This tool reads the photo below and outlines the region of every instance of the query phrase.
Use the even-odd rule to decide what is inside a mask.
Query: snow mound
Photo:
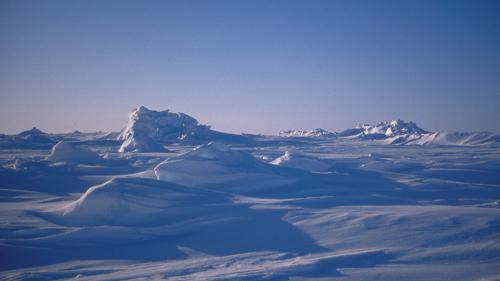
[[[287,167],[319,172],[325,171],[329,169],[330,165],[318,159],[311,157],[295,152],[286,151],[283,155],[270,162],[270,164]]]
[[[128,124],[122,131],[117,139],[124,142],[118,152],[136,151],[134,152],[151,152],[164,151],[163,147],[160,143],[165,143],[194,138],[201,137],[210,132],[210,128],[204,125],[200,125],[197,120],[190,116],[183,113],[173,113],[168,110],[160,111],[149,110],[148,108],[142,106],[133,110],[130,114]]]
[[[246,186],[263,180],[263,177],[272,178],[272,173],[274,166],[260,161],[248,153],[232,149],[225,144],[212,142],[196,147],[191,151],[179,156],[168,159],[156,166],[154,170],[158,180],[173,182],[181,185],[192,186],[203,186],[214,185],[223,186],[230,185],[234,187]],[[262,187],[266,184],[260,183]]]
[[[323,137],[334,136],[335,134],[333,133],[320,128],[315,128],[317,129],[307,131],[299,130],[289,130],[278,133],[280,137]]]
[[[166,223],[170,220],[180,221],[187,216],[201,215],[204,203],[210,204],[216,198],[205,192],[191,190],[168,183],[140,178],[114,178],[104,183],[91,187],[78,199],[56,210],[59,215],[58,219],[73,225],[149,225],[157,223]]]
[[[102,159],[97,153],[90,150],[79,147],[65,141],[61,141],[53,146],[51,153],[47,158],[47,160],[55,162],[69,162],[85,164],[94,164],[98,163],[102,161]]]

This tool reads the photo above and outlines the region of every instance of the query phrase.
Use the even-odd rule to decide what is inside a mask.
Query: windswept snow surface
[[[24,148],[3,147],[0,152],[0,280],[417,280],[500,280],[500,150],[498,146],[396,145],[354,137],[368,129],[359,127],[359,132],[345,132],[339,136],[323,138],[294,138],[262,136],[237,142],[223,142],[215,138],[200,145],[180,140],[169,142],[167,151],[117,153],[118,144],[103,133],[75,133],[47,136],[53,141],[55,137],[65,139],[51,150],[51,146],[43,148],[34,139]],[[367,130],[388,138],[403,134],[432,134],[413,129],[409,131],[394,123]],[[483,134],[473,138],[482,144]]]

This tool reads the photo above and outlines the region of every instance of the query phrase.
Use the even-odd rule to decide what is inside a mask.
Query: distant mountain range
[[[380,122],[375,125],[364,124],[338,132],[330,132],[320,128],[309,131],[291,130],[280,132],[278,136],[292,138],[298,137],[329,138],[336,138],[348,140],[368,140],[388,144],[404,144],[427,145],[447,145],[476,146],[500,144],[500,136],[494,134],[489,132],[456,132],[452,131],[432,132],[423,129],[419,127],[413,122],[406,122],[402,120],[394,120],[387,122]]]
[[[0,135],[0,147],[9,148],[22,148],[45,149],[51,147],[61,140],[77,142],[85,142],[86,144],[119,145],[118,152],[167,152],[166,146],[174,143],[201,144],[212,141],[231,142],[243,142],[255,139],[256,135],[238,135],[220,132],[212,129],[207,125],[200,124],[195,118],[183,113],[175,113],[168,110],[162,111],[156,111],[142,106],[131,110],[126,126],[118,133],[82,133],[78,131],[66,134],[48,134],[35,127],[15,135]],[[319,128],[310,131],[298,130],[289,130],[278,133],[278,137],[285,138],[318,139],[352,141],[369,141],[380,144],[419,145],[478,146],[500,145],[500,136],[487,132],[458,132],[448,131],[432,132],[422,129],[413,122],[406,122],[402,120],[393,120],[388,122],[380,122],[375,125],[364,124],[338,132],[332,132]]]

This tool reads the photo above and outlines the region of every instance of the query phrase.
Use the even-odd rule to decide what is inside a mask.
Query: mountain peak
[[[418,127],[414,122],[407,122],[403,120],[399,119],[395,119],[395,120],[379,122],[374,126],[365,125],[362,127],[365,135],[384,135],[388,137],[392,137],[394,136],[401,135],[424,134],[429,132]]]
[[[160,111],[151,110],[144,106],[133,109],[129,115],[129,120],[126,126],[119,135],[118,139],[124,141],[119,150],[120,152],[131,151],[164,151],[162,143],[188,139],[203,135],[209,131],[209,126],[201,125],[195,118],[183,113],[173,113],[168,110]]]
[[[47,134],[36,127],[34,127],[29,130],[24,131],[18,134],[18,136],[33,135],[45,135]]]

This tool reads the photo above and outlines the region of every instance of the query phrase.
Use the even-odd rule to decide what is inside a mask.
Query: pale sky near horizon
[[[312,129],[318,127],[336,131],[362,123],[370,123],[397,118],[415,122],[426,130],[500,131],[500,1],[361,1],[357,0],[341,1],[116,1],[2,0],[0,6],[0,133],[14,133],[36,126],[47,132],[90,131],[118,131],[126,124],[128,113],[132,108],[143,105],[156,110],[170,109],[175,112],[184,112],[220,131],[273,134],[284,129]]]

